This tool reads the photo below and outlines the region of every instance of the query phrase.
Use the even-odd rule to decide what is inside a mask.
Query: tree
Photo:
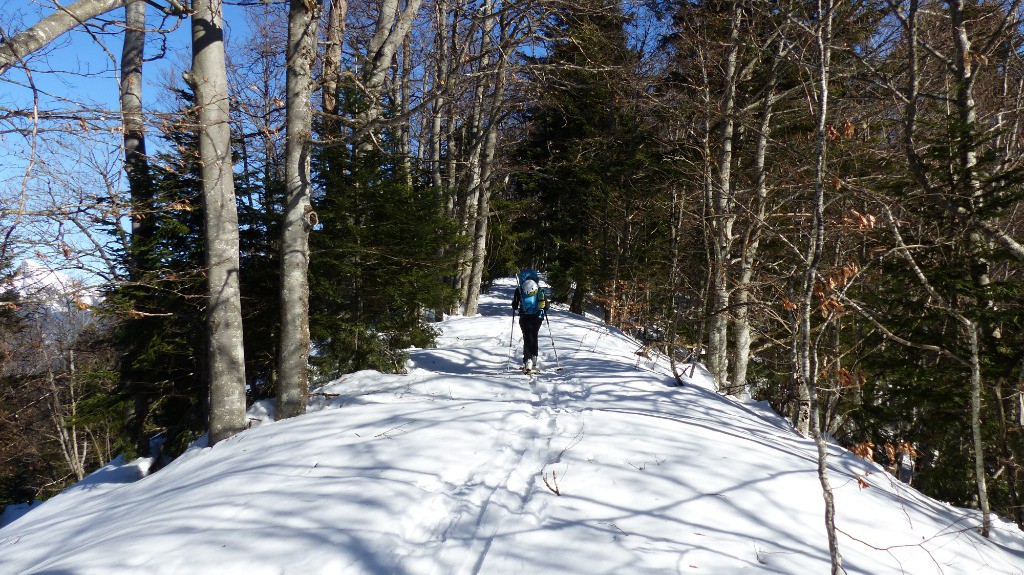
[[[186,78],[195,91],[199,117],[199,146],[201,160],[205,224],[208,295],[206,315],[209,335],[208,370],[210,381],[210,445],[214,444],[244,429],[245,395],[244,361],[239,276],[239,249],[237,209],[234,191],[231,146],[228,87],[224,47],[222,4],[220,0],[197,0],[193,5],[192,25],[193,39],[193,64]]]
[[[135,0],[81,0],[65,7],[58,6],[54,13],[27,29],[10,38],[2,38],[3,42],[0,46],[0,76],[13,66],[24,63],[27,58],[47,45],[61,35],[91,19],[126,6]],[[169,0],[172,6],[176,5],[182,14],[186,13],[176,0]]]
[[[151,158],[152,176],[146,219],[147,232],[145,242],[136,237],[121,255],[124,267],[130,272],[139,252],[145,255],[145,273],[135,270],[136,280],[113,286],[106,294],[101,311],[116,324],[113,337],[121,352],[121,391],[133,406],[128,428],[138,454],[171,457],[180,453],[203,432],[209,390],[203,351],[208,347],[204,320],[205,273],[203,235],[202,175],[194,94],[180,90],[177,94],[180,111],[161,125],[162,136],[169,151]],[[162,446],[158,453],[149,453],[154,434],[160,434]],[[106,222],[107,229],[117,229],[120,221]]]
[[[571,293],[570,312],[582,313],[589,293],[595,292],[604,304],[606,320],[613,321],[618,282],[629,275],[621,266],[630,264],[630,223],[643,202],[633,181],[646,168],[646,127],[633,108],[643,85],[635,75],[638,55],[628,47],[625,30],[626,18],[619,7],[599,2],[560,5],[549,17],[547,37],[552,39],[544,54],[529,65],[534,82],[543,87],[542,97],[525,111],[527,136],[519,152],[524,169],[516,176],[520,193],[534,201],[530,217],[538,222],[530,253],[523,255],[522,262],[545,263],[557,293],[564,297]]]
[[[941,219],[935,231],[945,232],[953,250],[942,250],[971,281],[969,286],[918,265],[904,242],[903,257],[912,264],[918,283],[929,295],[930,304],[955,321],[966,355],[955,354],[969,373],[970,388],[970,418],[977,503],[983,514],[982,533],[987,536],[990,528],[985,439],[982,427],[982,401],[987,373],[985,364],[998,357],[999,326],[1009,314],[996,309],[1012,310],[1014,306],[998,305],[999,292],[992,278],[993,244],[1009,245],[991,231],[997,228],[1004,209],[1020,200],[1018,166],[991,146],[1002,136],[1004,109],[988,111],[997,122],[985,122],[980,115],[975,93],[984,78],[982,61],[1020,41],[1004,35],[1016,15],[1016,5],[975,6],[951,0],[937,16],[948,21],[949,37],[935,37],[919,28],[923,15],[917,2],[911,0],[906,17],[901,19],[907,40],[907,79],[904,115],[904,150],[908,168],[917,185],[933,198],[939,198],[950,217]],[[932,69],[946,76],[946,95],[951,106],[932,106],[921,83],[938,84],[921,74]],[[921,115],[930,112],[939,118],[945,129],[930,129]],[[977,20],[980,25],[968,27],[968,22]],[[1012,73],[1008,66],[1001,73]]]
[[[316,44],[320,9],[304,0],[292,0],[290,5],[287,65],[287,133],[285,158],[286,198],[281,240],[281,326],[278,369],[277,417],[284,418],[304,413],[308,388],[309,326],[309,290],[307,276],[309,264],[308,234],[317,221],[310,202],[311,178],[310,174],[312,119],[311,101],[313,89],[312,65],[317,55]]]
[[[313,361],[323,378],[365,368],[393,372],[404,369],[405,348],[427,346],[436,334],[424,319],[425,310],[445,308],[453,299],[453,289],[438,280],[451,266],[456,231],[434,192],[420,180],[408,187],[401,156],[374,151],[364,153],[333,147],[317,154],[317,175],[323,192],[313,200],[322,228],[311,239],[311,302],[319,312],[312,320],[312,333],[318,352]],[[343,106],[352,104],[346,96],[339,99]]]
[[[109,461],[124,447],[121,422],[115,414],[124,412],[123,407],[114,400],[116,379],[113,349],[102,344],[106,327],[90,309],[91,299],[81,285],[38,264],[24,262],[14,274],[4,273],[5,282],[16,276],[18,290],[0,294],[4,309],[0,314],[0,394],[4,402],[0,412],[0,432],[4,447],[0,454],[4,465],[0,475],[0,502],[7,503],[29,501],[54,494],[69,483],[82,479],[87,473]]]
[[[819,370],[816,346],[811,328],[811,316],[815,310],[812,304],[818,281],[819,268],[825,243],[825,188],[828,171],[827,162],[829,99],[831,80],[832,30],[835,8],[832,0],[819,0],[811,18],[818,57],[814,67],[817,74],[816,84],[815,173],[812,206],[813,219],[809,245],[806,252],[799,312],[799,326],[794,342],[794,356],[797,361],[797,376],[800,381],[801,399],[807,397],[809,423],[799,422],[798,429],[806,435],[808,430],[815,441],[818,453],[818,475],[825,502],[825,522],[830,551],[832,575],[840,575],[843,571],[835,523],[835,503],[827,472],[827,445],[822,435],[817,383]]]

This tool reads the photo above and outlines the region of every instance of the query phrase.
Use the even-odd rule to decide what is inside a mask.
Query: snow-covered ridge
[[[541,333],[546,372],[533,381],[507,368],[518,354],[521,337],[510,316],[511,280],[484,298],[479,316],[445,320],[437,349],[412,350],[408,375],[359,372],[313,390],[307,415],[275,423],[263,405],[249,414],[261,424],[211,448],[194,448],[156,474],[138,480],[144,461],[109,468],[34,509],[0,531],[0,573],[167,574],[583,574],[660,575],[670,573],[729,575],[744,572],[799,575],[830,572],[815,447],[763,404],[744,403],[719,395],[703,377],[676,388],[665,363],[636,356],[637,344],[618,331],[556,309]],[[835,445],[829,451],[829,475],[835,491],[840,542],[846,573],[863,575],[1020,574],[1024,566],[1024,537],[1013,525],[997,520],[990,541],[977,535],[978,514],[933,500]]]
[[[11,291],[23,302],[45,305],[52,312],[65,312],[73,309],[86,309],[97,304],[101,299],[97,290],[86,285],[83,281],[75,279],[63,272],[52,269],[44,264],[31,260],[23,260],[13,274],[0,287],[0,291]]]

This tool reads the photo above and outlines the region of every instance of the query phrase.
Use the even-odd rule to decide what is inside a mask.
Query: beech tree
[[[199,146],[201,159],[206,241],[206,259],[208,292],[206,316],[209,333],[210,445],[214,444],[245,429],[245,379],[239,275],[239,242],[237,209],[234,188],[229,109],[229,100],[221,0],[197,0],[193,3],[192,26],[193,57],[191,70],[185,74],[186,80],[196,93],[196,103],[199,110]]]
[[[307,277],[309,266],[308,234],[317,221],[310,202],[311,186],[310,164],[311,154],[313,78],[311,71],[317,52],[317,30],[320,17],[319,4],[311,4],[305,0],[291,0],[288,26],[286,122],[287,133],[285,159],[286,198],[281,241],[281,325],[278,368],[277,417],[284,418],[304,413],[308,389],[309,325],[309,290]]]
[[[667,353],[675,365],[705,361],[721,392],[767,400],[821,447],[827,435],[848,446],[872,444],[879,459],[902,449],[916,464],[902,478],[943,499],[1024,520],[1021,494],[1024,412],[1021,285],[1022,115],[1024,88],[1019,1],[861,3],[725,0],[624,5],[600,0],[289,2],[286,43],[284,3],[245,9],[262,16],[251,29],[260,39],[230,54],[237,71],[224,82],[223,5],[209,0],[194,3],[191,90],[176,92],[193,109],[166,122],[142,99],[140,74],[147,7],[140,1],[78,0],[24,32],[0,38],[0,73],[38,73],[49,63],[39,50],[75,23],[116,8],[126,8],[119,119],[101,111],[0,110],[0,121],[50,153],[88,130],[125,157],[96,175],[96,186],[75,183],[76,167],[30,160],[23,187],[2,199],[6,231],[0,259],[42,220],[75,228],[90,245],[103,246],[106,233],[131,250],[132,261],[100,252],[110,282],[175,279],[181,288],[159,305],[208,299],[212,441],[241,429],[245,376],[261,398],[276,386],[279,417],[302,414],[310,380],[359,368],[402,370],[402,348],[431,344],[433,309],[473,314],[486,283],[518,263],[538,266],[575,313],[599,306],[606,320],[639,339],[642,353]],[[149,328],[169,327],[177,338],[148,374],[121,373],[122,382],[178,379],[157,393],[191,395],[181,411],[198,412],[205,376],[198,305],[174,318],[148,317]],[[78,212],[34,199],[42,175],[97,207]],[[157,316],[156,298],[137,297],[135,314]],[[158,266],[145,253],[149,244],[176,254]],[[181,14],[184,2],[145,1],[156,10]],[[200,263],[200,217],[207,219],[207,265]],[[147,140],[144,126],[159,125],[171,139]],[[104,205],[89,197],[98,188],[111,197]],[[146,155],[167,145],[180,155]],[[193,282],[209,269],[205,293]],[[240,299],[247,338],[241,349]]]
[[[13,66],[25,63],[25,59],[46,46],[60,36],[87,21],[132,3],[135,0],[80,0],[67,6],[55,5],[55,12],[34,25],[10,38],[2,38],[0,45],[0,76]],[[181,13],[185,13],[176,0],[169,0],[172,7],[176,4]]]

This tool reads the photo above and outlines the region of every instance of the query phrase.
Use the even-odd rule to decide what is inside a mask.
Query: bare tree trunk
[[[453,96],[450,105],[443,111],[447,113],[446,119],[447,131],[446,135],[448,143],[447,152],[447,160],[445,168],[446,206],[446,213],[448,217],[454,219],[458,217],[459,190],[457,186],[460,165],[463,154],[462,149],[465,145],[465,122],[461,127],[462,134],[457,139],[455,135],[457,123],[457,99]],[[456,72],[458,64],[456,55],[460,53],[459,45],[460,41],[458,23],[461,12],[458,3],[454,4],[452,17],[448,46],[447,71],[449,82],[454,83],[459,76]]]
[[[801,387],[801,397],[807,396],[810,423],[809,428],[818,450],[818,475],[825,503],[825,523],[830,551],[832,575],[840,575],[843,571],[835,524],[835,509],[834,498],[827,473],[827,445],[821,433],[821,416],[819,412],[817,393],[818,359],[811,329],[811,317],[813,309],[813,298],[817,272],[824,246],[824,192],[826,177],[827,139],[827,123],[829,98],[832,25],[834,10],[833,0],[819,0],[817,13],[821,16],[816,32],[816,41],[819,55],[817,96],[818,104],[816,123],[816,168],[813,216],[813,224],[802,288],[800,311],[800,323],[798,335]]]
[[[475,229],[479,199],[481,192],[481,178],[480,174],[483,145],[481,138],[481,131],[476,123],[482,119],[479,109],[480,103],[474,104],[474,112],[472,116],[474,125],[469,131],[469,136],[472,140],[466,175],[460,188],[464,189],[459,198],[459,219],[461,235],[467,239],[465,247],[461,250],[457,262],[457,270],[456,287],[458,288],[460,313],[466,313],[466,308],[475,244],[473,236]],[[482,98],[482,94],[478,94],[478,98]]]
[[[1002,464],[1008,470],[1006,479],[1012,511],[1012,517],[1019,529],[1024,529],[1024,506],[1022,506],[1018,476],[1020,469],[1020,456],[1017,448],[1010,436],[1013,433],[1020,434],[1020,429],[1011,430],[1008,424],[1013,410],[1013,403],[1006,398],[1005,393],[1007,378],[1001,377],[996,381],[995,392],[999,416],[999,426],[998,433]]]
[[[210,383],[209,412],[211,445],[230,437],[245,428],[245,382],[239,278],[239,242],[237,208],[233,182],[228,90],[221,0],[195,0],[192,22],[193,65],[186,77],[195,90],[198,108],[206,238],[206,256],[208,283],[207,321],[209,335],[208,364]]]
[[[348,4],[346,0],[330,0],[330,9],[328,18],[327,45],[323,60],[323,71],[322,106],[325,113],[333,115],[337,115],[337,92],[340,81],[342,51],[344,39]]]
[[[466,231],[471,239],[467,251],[467,261],[463,269],[462,296],[463,314],[474,316],[477,312],[486,251],[486,235],[489,206],[491,169],[497,135],[497,123],[500,119],[499,106],[503,88],[504,58],[501,54],[491,67],[492,34],[496,17],[491,0],[486,0],[479,13],[483,19],[481,30],[480,50],[481,58],[480,64],[481,78],[473,113],[473,146],[471,156],[470,184],[475,190],[468,200],[475,203],[466,224]],[[495,78],[492,82],[484,82],[489,77]],[[485,84],[491,85],[488,93]]]
[[[441,159],[442,142],[444,138],[442,132],[444,111],[446,104],[442,93],[448,88],[449,76],[447,57],[448,47],[448,23],[447,2],[437,1],[435,7],[435,22],[436,30],[435,43],[434,90],[438,93],[431,107],[430,140],[430,165],[431,181],[437,193],[442,193],[443,187]]]
[[[973,90],[976,79],[972,46],[968,34],[964,0],[948,0],[949,13],[956,56],[953,60],[957,78],[956,104],[960,128],[959,141],[958,176],[969,198],[971,213],[977,213],[983,206],[984,200],[981,185],[977,171],[976,110]],[[982,536],[989,537],[991,522],[984,459],[984,445],[981,428],[981,397],[980,346],[978,332],[983,326],[971,321],[968,332],[971,354],[971,423],[974,448],[976,483],[979,505],[982,515]],[[983,301],[979,302],[986,309],[992,309],[992,302],[986,291],[990,283],[989,270],[990,266],[983,253],[986,248],[986,239],[976,227],[972,226],[969,237],[973,283]]]
[[[782,43],[778,41],[762,103],[762,115],[755,150],[754,170],[756,177],[754,205],[751,210],[751,221],[747,231],[740,260],[740,267],[737,284],[734,293],[735,304],[734,321],[734,342],[732,388],[737,392],[744,392],[747,386],[747,375],[750,357],[751,335],[750,308],[753,292],[754,267],[756,263],[767,205],[767,190],[766,157],[773,112],[773,100],[777,79],[777,64],[781,57]]]
[[[710,317],[714,312],[711,301],[715,277],[714,234],[714,177],[712,171],[712,121],[711,123],[712,107],[709,65],[702,50],[698,54],[701,63],[702,95],[703,118],[701,122],[702,166],[702,191],[703,195],[702,220],[705,224],[702,228],[706,263],[708,270],[701,295],[701,305],[700,328],[694,361],[694,369],[706,349],[703,340]],[[710,363],[709,356],[705,362]]]
[[[732,231],[735,216],[732,212],[732,184],[733,142],[735,122],[734,115],[738,80],[739,34],[743,12],[740,2],[734,0],[730,24],[729,50],[725,64],[723,94],[721,108],[721,127],[717,171],[711,204],[713,212],[712,226],[714,235],[713,252],[713,274],[712,315],[710,325],[708,366],[719,390],[728,390],[728,365],[729,287],[729,269],[731,257]]]
[[[138,0],[127,5],[125,11],[125,29],[121,63],[120,102],[122,116],[125,170],[131,199],[131,236],[129,254],[129,279],[139,282],[152,267],[153,263],[150,252],[153,237],[154,193],[146,150],[142,97],[144,52],[146,17],[146,2]],[[148,438],[144,437],[144,429],[149,407],[149,399],[144,390],[138,389],[138,383],[130,381],[127,366],[122,371],[123,382],[129,389],[134,388],[129,424],[130,434],[136,443],[136,449],[140,455],[146,455],[150,452]]]
[[[124,137],[125,168],[132,204],[132,241],[130,278],[138,281],[142,271],[149,268],[149,260],[139,250],[147,248],[152,238],[153,192],[150,179],[148,158],[146,154],[142,99],[142,70],[144,58],[146,7],[144,0],[136,0],[126,6],[125,30],[121,61],[120,100]]]
[[[367,129],[379,118],[382,111],[381,91],[396,54],[409,32],[417,16],[422,0],[408,0],[403,8],[399,11],[399,0],[382,0],[375,29],[368,46],[367,63],[362,75],[363,87],[365,91],[367,109],[356,116],[357,129]],[[363,154],[373,146],[371,139],[366,138],[356,146]]]
[[[309,3],[305,0],[290,0],[287,64],[286,154],[286,199],[281,244],[281,326],[278,365],[276,418],[281,419],[305,413],[308,393],[308,357],[310,348],[308,270],[309,261],[308,234],[317,221],[310,202],[310,149],[312,118],[311,102],[313,87],[311,68],[316,56],[317,29],[319,20],[319,3]]]
[[[398,69],[395,95],[401,115],[406,118],[410,117],[411,74],[412,70],[411,60],[412,56],[410,39],[407,35],[403,42],[402,55]],[[398,126],[399,151],[402,156],[401,162],[405,173],[405,183],[408,188],[413,188],[413,172],[411,147],[411,119]]]
[[[499,57],[495,83],[490,102],[491,111],[485,137],[481,162],[481,190],[477,211],[474,240],[474,256],[466,307],[468,316],[477,313],[487,250],[487,242],[493,167],[497,144],[499,123],[502,111],[503,94],[506,78],[506,61],[503,52]]]
[[[975,471],[980,509],[982,513],[982,536],[988,538],[991,528],[991,521],[984,462],[984,446],[981,428],[981,390],[982,384],[980,364],[980,347],[978,333],[978,327],[974,325],[967,326],[970,349],[971,397],[971,425],[975,458]]]
[[[54,372],[64,361],[63,357],[59,360],[50,355],[51,346],[43,344],[40,349],[45,364],[46,380],[50,389],[49,398],[49,413],[55,436],[65,462],[78,481],[85,477],[88,449],[87,443],[79,447],[76,411],[77,405],[74,348],[74,342],[66,341],[60,344],[68,347],[59,351],[60,356],[67,352],[67,389],[61,389],[58,379],[60,374]],[[41,324],[38,328],[41,342],[46,342],[46,336]]]
[[[479,81],[475,90],[470,116],[466,122],[469,127],[464,127],[469,148],[463,179],[459,187],[458,210],[461,235],[467,239],[466,245],[459,254],[456,268],[457,272],[456,285],[458,289],[460,312],[467,313],[468,299],[476,241],[474,237],[482,185],[482,163],[484,143],[486,132],[483,126],[486,95],[484,83]],[[489,41],[487,33],[481,33],[479,53],[482,57],[477,72],[485,75],[488,65],[487,52]]]
[[[477,314],[483,276],[487,246],[487,235],[491,189],[490,182],[492,165],[495,152],[497,136],[497,125],[492,125],[487,128],[482,160],[481,173],[481,186],[474,225],[473,242],[473,253],[467,293],[465,301],[465,314],[471,316]]]

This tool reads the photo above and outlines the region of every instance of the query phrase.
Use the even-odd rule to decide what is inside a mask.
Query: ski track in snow
[[[518,406],[502,419],[489,451],[496,454],[486,467],[468,470],[459,477],[450,477],[442,481],[431,481],[419,487],[432,494],[409,511],[403,520],[403,531],[406,538],[418,545],[405,551],[400,564],[411,567],[410,571],[447,575],[473,575],[484,573],[489,549],[496,537],[542,525],[545,506],[530,509],[531,498],[538,489],[547,490],[541,478],[549,466],[559,462],[563,451],[582,432],[583,416],[561,407],[564,400],[584,396],[580,379],[556,372],[539,374],[530,378],[510,370],[502,376],[519,383],[515,397],[497,399]],[[506,336],[503,341],[490,338],[477,340],[481,347],[509,348]],[[477,353],[468,346],[469,355],[487,355]],[[462,345],[473,342],[459,340]]]
[[[544,373],[532,379],[508,368],[517,361],[523,340],[508,306],[515,283],[503,279],[481,300],[481,315],[445,321],[435,349],[411,350],[408,375],[355,372],[314,390],[307,416],[272,423],[273,401],[260,402],[249,409],[256,426],[209,449],[192,449],[164,469],[139,481],[134,463],[111,467],[48,501],[0,531],[0,573],[98,574],[340,575],[655,575],[693,573],[724,575],[746,572],[791,575],[829,572],[815,447],[763,404],[745,403],[718,394],[703,372],[679,389],[665,362],[636,355],[639,345],[616,329],[557,310],[540,334]],[[846,531],[841,544],[846,571],[852,575],[1024,574],[1024,540],[1013,525],[1000,523],[991,542],[971,531],[978,514],[932,500],[837,446],[829,446],[830,479],[837,498],[837,521]]]

